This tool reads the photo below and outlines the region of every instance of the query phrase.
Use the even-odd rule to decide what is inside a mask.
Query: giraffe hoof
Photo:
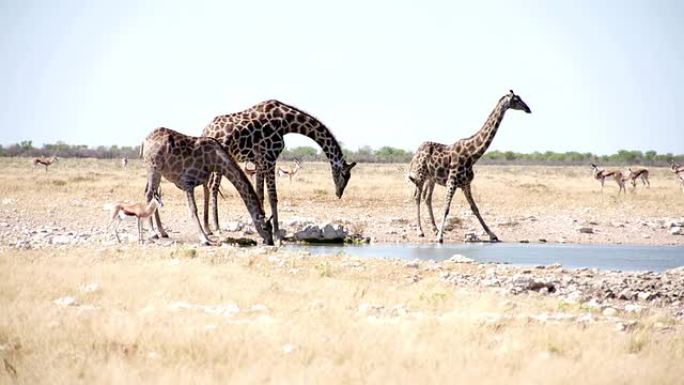
[[[438,238],[440,239],[437,239],[437,242],[441,244],[443,243],[443,239],[442,238]]]
[[[493,243],[497,243],[501,242],[496,235],[490,237],[490,242]]]

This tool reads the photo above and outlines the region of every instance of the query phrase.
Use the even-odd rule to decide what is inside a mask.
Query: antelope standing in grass
[[[601,192],[603,192],[604,185],[606,178],[613,178],[617,184],[619,188],[618,194],[624,191],[626,194],[625,183],[625,179],[623,174],[621,170],[617,169],[613,169],[607,170],[597,166],[592,163],[591,165],[593,172],[593,177],[601,183]]]
[[[681,185],[683,193],[684,191],[684,166],[680,166],[679,164],[674,163],[672,163],[671,167],[671,171],[679,178]]]
[[[128,162],[128,160],[127,156],[124,156],[121,160],[121,168],[124,170],[126,170]]]
[[[50,158],[45,157],[41,157],[33,158],[32,160],[33,170],[38,164],[46,166],[45,167],[45,171],[47,172],[48,170],[48,166],[52,165],[54,163],[58,160],[58,157],[54,156]]]
[[[649,173],[648,169],[639,167],[635,168],[628,168],[629,173],[626,178],[632,185],[636,189],[637,179],[640,179],[643,185],[650,188]]]
[[[110,219],[105,232],[107,232],[113,226],[113,230],[117,240],[119,243],[121,242],[117,231],[119,225],[123,219],[130,218],[136,218],[138,230],[138,238],[139,244],[143,244],[143,220],[152,216],[156,212],[158,208],[163,207],[163,205],[160,194],[159,195],[158,191],[153,194],[152,200],[147,203],[137,203],[117,202],[104,205],[104,209],[110,211]]]
[[[294,160],[295,165],[291,170],[289,167],[285,166],[278,166],[277,171],[277,173],[279,177],[288,176],[290,180],[292,183],[292,179],[301,168],[301,165],[299,160]]]

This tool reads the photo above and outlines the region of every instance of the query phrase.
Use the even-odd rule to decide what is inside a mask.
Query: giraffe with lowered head
[[[211,173],[217,172],[227,177],[229,181],[233,184],[243,200],[252,218],[256,230],[263,239],[264,244],[273,245],[272,230],[270,223],[265,217],[263,207],[247,177],[236,162],[216,139],[205,137],[193,137],[185,135],[170,129],[161,127],[154,130],[147,136],[141,147],[140,154],[148,168],[148,179],[145,194],[148,202],[152,199],[159,186],[162,176],[186,193],[189,211],[191,216],[198,228],[200,243],[207,245],[212,244],[202,227],[198,218],[194,192],[196,186],[203,185],[205,195],[208,195],[207,182]],[[167,237],[162,227],[158,211],[154,212],[158,236]],[[152,225],[152,217],[149,224]]]
[[[474,177],[473,166],[488,148],[497,132],[505,113],[509,109],[521,110],[530,113],[530,109],[520,97],[512,91],[501,97],[481,129],[469,138],[462,139],[450,145],[432,142],[425,142],[420,145],[409,164],[408,179],[416,185],[414,196],[417,207],[418,233],[421,238],[424,234],[421,223],[420,210],[421,197],[425,198],[433,228],[437,233],[437,241],[442,244],[445,224],[450,208],[451,201],[457,188],[461,188],[470,206],[471,210],[489,236],[492,242],[498,242],[498,238],[488,227],[482,218],[471,193],[471,183]],[[432,207],[432,196],[435,184],[447,187],[446,197],[442,221],[438,231],[434,218]]]
[[[256,193],[262,203],[264,198],[264,180],[267,186],[273,222],[273,230],[277,237],[281,237],[278,226],[277,197],[275,173],[276,160],[284,148],[284,135],[292,133],[306,136],[313,140],[320,146],[330,162],[333,180],[335,184],[337,197],[341,198],[345,188],[351,176],[351,170],[357,162],[347,163],[338,141],[324,124],[312,116],[294,107],[276,100],[267,100],[240,112],[215,117],[203,131],[203,136],[213,137],[223,144],[230,154],[242,162],[253,162],[256,170]],[[217,172],[211,179],[211,218],[213,227],[219,231],[217,199],[221,173]],[[205,211],[210,203],[205,197]],[[209,229],[209,224],[205,222],[205,227]]]

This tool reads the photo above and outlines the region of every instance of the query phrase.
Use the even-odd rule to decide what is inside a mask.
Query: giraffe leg
[[[257,197],[263,207],[264,197],[264,172],[260,169],[260,165],[256,165],[257,169],[254,175],[255,175],[255,190]]]
[[[485,231],[489,235],[492,242],[499,242],[498,238],[488,227],[485,223],[479,212],[479,210],[472,196],[470,185],[468,184],[462,188],[465,196],[467,200],[470,205],[471,210],[478,220]]]
[[[195,191],[191,190],[186,192],[188,204],[189,213],[194,222],[195,222],[199,232],[199,240],[201,244],[206,245],[213,245],[204,231],[202,227],[199,219],[197,213],[197,208],[194,196],[194,192]]]
[[[146,202],[150,202],[153,198],[154,194],[158,189],[161,181],[161,173],[153,169],[148,172],[148,179],[146,187],[145,194]],[[155,229],[155,234],[152,238],[168,238],[169,236],[163,228],[160,217],[159,210],[155,210],[154,215],[154,224],[152,216],[149,217],[149,224],[151,229]]]
[[[211,228],[209,224],[209,214],[210,210],[209,207],[210,195],[210,191],[209,187],[207,183],[202,185],[203,189],[203,226],[206,234],[211,235],[212,233]],[[216,231],[220,233],[220,229],[216,228]]]
[[[443,243],[443,234],[446,221],[448,215],[450,210],[450,205],[454,194],[457,188],[456,179],[449,179],[447,186],[446,199],[445,198],[444,212],[442,220],[437,236],[437,242]]]
[[[434,180],[428,183],[428,191],[427,189],[425,200],[428,211],[429,217],[432,225],[433,231],[436,234],[438,231],[434,217],[433,209],[432,204],[432,198],[434,190],[435,184]]]
[[[213,173],[210,178],[210,184],[209,182],[211,192],[210,196],[210,200],[209,204],[211,213],[211,226],[215,229],[220,232],[220,229],[218,215],[218,196],[220,187],[220,183],[222,178],[222,174],[218,173]],[[210,227],[205,227],[209,233]]]
[[[424,233],[422,227],[421,220],[420,205],[423,187],[423,183],[419,181],[416,182],[416,188],[414,192],[414,198],[416,203],[417,213],[418,236],[420,237],[424,237]]]
[[[273,230],[273,234],[275,235],[278,242],[282,245],[282,237],[279,230],[278,214],[277,207],[278,200],[276,187],[275,172],[274,170],[270,170],[266,172],[266,182],[268,190],[269,200],[271,210]]]

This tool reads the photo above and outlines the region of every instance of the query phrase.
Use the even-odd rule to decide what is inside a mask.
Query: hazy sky
[[[611,153],[621,148],[684,153],[682,102],[679,98],[684,87],[684,1],[370,1],[165,1],[54,1],[0,0],[0,144],[31,140],[38,144],[62,141],[72,144],[138,145],[150,130],[161,125],[197,136],[213,116],[242,110],[264,99],[275,98],[298,107],[321,119],[347,147],[388,145],[413,150],[424,140],[450,143],[479,129],[500,96],[512,89],[533,109],[531,115],[509,110],[491,149],[527,152],[548,150]],[[308,139],[287,142],[291,145],[311,144]]]

